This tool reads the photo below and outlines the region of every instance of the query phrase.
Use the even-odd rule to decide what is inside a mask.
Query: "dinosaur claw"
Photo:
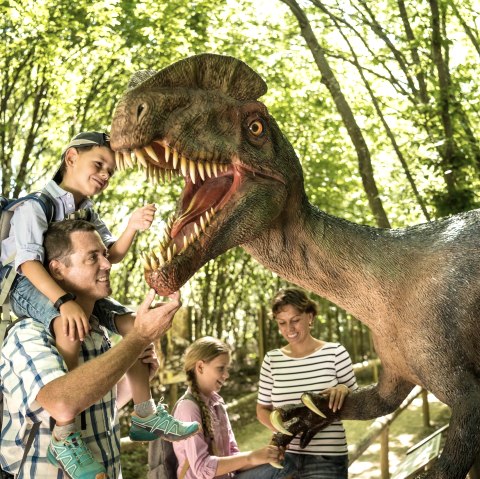
[[[275,468],[279,469],[283,469],[283,467],[279,462],[273,461],[269,463],[271,464],[270,465]]]
[[[301,396],[301,400],[303,404],[318,415],[323,418],[326,418],[326,415],[318,409],[318,407],[313,403],[311,395],[307,393],[305,393]]]
[[[274,428],[279,432],[286,435],[292,436],[293,434],[286,429],[283,425],[283,424],[280,413],[278,410],[274,410],[270,415],[270,420]]]

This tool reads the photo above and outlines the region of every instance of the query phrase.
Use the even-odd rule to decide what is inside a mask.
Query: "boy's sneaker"
[[[199,431],[199,426],[198,422],[184,422],[176,419],[168,413],[163,404],[158,404],[157,408],[155,413],[143,418],[133,414],[131,418],[132,422],[129,434],[130,439],[134,441],[151,441],[160,437],[165,440],[172,442],[183,440],[195,434]]]
[[[66,439],[57,441],[53,435],[47,452],[47,459],[53,465],[62,469],[70,479],[108,479],[105,468],[93,458],[92,454],[85,444],[79,432],[75,432],[68,435]]]

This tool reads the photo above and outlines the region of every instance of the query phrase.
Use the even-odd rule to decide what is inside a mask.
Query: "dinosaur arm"
[[[387,374],[383,374],[377,384],[361,388],[349,395],[346,399],[340,413],[340,419],[345,419],[366,420],[382,416],[395,411],[413,388],[413,384],[398,377]]]
[[[278,409],[285,428],[294,435],[301,434],[301,447],[306,447],[315,434],[324,428],[333,421],[346,419],[353,420],[365,420],[378,417],[393,412],[401,403],[415,385],[391,373],[383,371],[379,381],[376,385],[361,388],[348,396],[340,411],[334,412],[329,408],[329,399],[321,395],[311,393],[307,393],[302,396],[303,403],[313,403],[313,407],[318,409],[325,417],[312,412],[311,408],[301,405],[289,405]]]

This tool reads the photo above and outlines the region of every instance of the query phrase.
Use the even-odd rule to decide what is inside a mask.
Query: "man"
[[[152,289],[138,310],[133,328],[116,346],[112,348],[105,330],[98,325],[98,320],[91,315],[95,302],[111,293],[109,277],[111,266],[107,258],[107,251],[99,235],[90,223],[78,220],[52,223],[45,238],[47,265],[52,276],[64,290],[74,294],[90,320],[91,330],[83,342],[79,360],[79,367],[69,372],[55,345],[55,339],[40,323],[30,319],[19,321],[10,330],[4,343],[0,360],[0,379],[4,397],[4,410],[0,449],[1,468],[11,474],[18,474],[18,478],[46,479],[66,477],[62,471],[48,462],[47,451],[50,440],[50,418],[61,421],[81,415],[82,437],[94,457],[93,461],[103,463],[110,479],[122,478],[120,466],[118,409],[131,398],[129,387],[123,376],[151,344],[169,329],[175,313],[181,305],[178,293],[172,293],[170,302],[149,310],[155,294]],[[41,424],[23,465],[21,465],[25,444],[34,423]],[[106,478],[105,474],[91,474],[89,478]],[[91,457],[82,457],[79,461],[92,461]]]

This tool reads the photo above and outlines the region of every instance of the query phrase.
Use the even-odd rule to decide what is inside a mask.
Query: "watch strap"
[[[72,293],[69,292],[63,295],[59,298],[57,300],[54,304],[53,307],[59,311],[61,306],[62,305],[67,302],[76,299],[76,295]]]

